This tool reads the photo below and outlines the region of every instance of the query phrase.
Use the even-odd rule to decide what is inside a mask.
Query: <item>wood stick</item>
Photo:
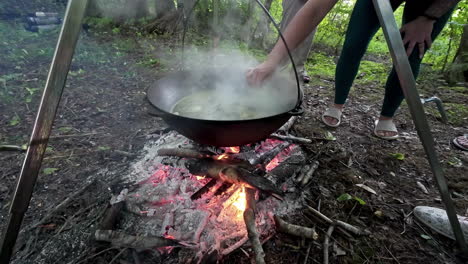
[[[114,228],[118,222],[120,213],[122,210],[124,206],[124,201],[123,201],[115,203],[108,208],[107,209],[101,222],[99,226],[99,229],[105,230],[109,230],[114,229]]]
[[[86,189],[92,185],[94,185],[97,179],[93,179],[93,180],[74,193],[69,196],[57,205],[44,216],[41,220],[34,224],[26,230],[30,230],[44,224],[45,223],[55,214],[61,211],[67,207],[69,203],[70,203],[77,197],[83,193]]]
[[[260,237],[256,229],[255,222],[255,212],[256,208],[255,199],[255,190],[250,188],[246,188],[246,208],[243,214],[244,220],[246,225],[247,233],[248,231],[248,236],[255,254],[255,260],[256,264],[265,264],[265,259],[264,261],[265,254],[263,250],[262,245],[260,241]]]
[[[274,133],[275,134],[271,134],[270,136],[287,141],[293,142],[294,143],[303,144],[307,144],[312,143],[312,140],[307,138],[298,137],[291,135],[282,135]]]
[[[231,253],[235,250],[242,246],[244,244],[249,240],[248,236],[246,235],[240,240],[231,246],[225,249],[221,252],[221,255],[225,256],[230,254]]]
[[[328,254],[329,248],[329,241],[333,232],[334,228],[334,225],[331,225],[328,230],[325,237],[324,241],[323,250],[323,262],[324,264],[328,264],[329,262],[329,252]]]
[[[313,228],[310,228],[292,224],[286,222],[279,217],[275,215],[274,218],[276,226],[279,232],[280,232],[296,236],[314,240],[318,239],[318,235]]]
[[[110,242],[113,246],[140,249],[152,249],[161,247],[172,246],[177,246],[178,244],[175,240],[167,239],[163,237],[147,236],[138,236],[130,235],[120,231],[108,230],[102,230],[98,229],[95,233],[95,241],[103,241]]]
[[[307,184],[309,182],[317,168],[318,168],[319,164],[319,162],[317,161],[313,161],[309,169],[301,181],[301,183],[303,186]]]
[[[253,165],[255,165],[263,163],[267,163],[269,162],[281,152],[288,147],[289,147],[290,143],[288,142],[282,142],[282,143],[276,146],[271,150],[263,153],[257,157],[254,158],[249,160],[249,162]]]
[[[211,157],[212,156],[198,151],[196,150],[180,148],[163,148],[158,150],[158,155],[161,156],[173,156],[185,158],[195,158],[195,159]]]
[[[297,116],[294,116],[292,117],[282,126],[278,129],[278,133],[279,132],[287,133],[292,127],[297,119]]]
[[[338,220],[334,221],[315,209],[307,205],[306,206],[307,208],[317,216],[321,219],[329,224],[336,224],[337,227],[343,228],[343,229],[352,233],[355,235],[369,235],[370,233],[369,231],[361,229],[345,222]]]
[[[22,152],[26,151],[26,148],[21,147],[23,146],[11,145],[0,145],[0,151],[18,151]]]

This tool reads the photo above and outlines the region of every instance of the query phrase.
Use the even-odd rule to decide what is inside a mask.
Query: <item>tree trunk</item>
[[[251,44],[252,47],[261,48],[266,48],[265,38],[268,33],[269,33],[270,25],[271,21],[264,12],[262,9],[260,12],[260,18],[258,23],[252,34],[251,39],[253,40]],[[265,0],[264,5],[267,10],[270,11],[273,0]]]
[[[448,76],[449,83],[455,83],[457,82],[468,81],[468,24],[463,27],[463,32],[458,49],[453,62],[449,69]]]

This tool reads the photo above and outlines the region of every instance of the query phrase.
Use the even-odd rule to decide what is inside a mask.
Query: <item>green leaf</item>
[[[58,128],[59,131],[63,133],[67,133],[71,131],[72,129],[72,127],[62,127]]]
[[[366,202],[360,198],[355,196],[352,198],[357,201],[358,202],[360,203],[358,204],[365,205],[366,205]]]
[[[421,234],[421,237],[427,240],[431,240],[431,237],[427,235],[423,234]]]
[[[337,198],[337,201],[345,201],[353,199],[353,197],[347,193],[345,193],[341,195]]]
[[[331,141],[335,141],[336,139],[336,138],[331,132],[327,131],[325,134],[325,139]]]
[[[106,151],[112,149],[110,147],[106,146],[100,146],[99,145],[98,150],[102,151]]]
[[[50,175],[54,173],[60,169],[57,168],[45,168],[44,170],[43,168],[43,173],[46,175]]]
[[[20,122],[20,117],[17,115],[16,115],[10,120],[9,125],[11,126],[15,126],[19,124]]]
[[[405,155],[401,153],[394,153],[389,155],[391,155],[391,156],[398,160],[403,160],[405,159]]]

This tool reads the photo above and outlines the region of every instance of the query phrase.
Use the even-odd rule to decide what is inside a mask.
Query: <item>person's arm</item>
[[[294,50],[317,26],[336,3],[339,0],[308,0],[302,8],[297,13],[288,25],[283,34],[284,37],[290,50]],[[283,40],[280,38],[268,56],[266,61],[247,73],[247,80],[252,84],[257,85],[259,84],[270,75],[271,75],[276,68],[287,55],[287,51],[284,44]]]
[[[432,35],[433,25],[436,20],[442,16],[462,0],[435,0],[423,14],[412,21],[406,24],[402,27],[400,31],[405,34],[404,37],[403,42],[407,47],[407,54],[408,56],[412,53],[415,46],[418,45],[419,53],[420,58],[422,58],[426,47],[429,49],[432,44],[431,33]]]

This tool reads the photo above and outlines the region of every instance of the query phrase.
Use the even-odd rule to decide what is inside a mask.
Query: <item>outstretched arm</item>
[[[302,7],[288,25],[283,35],[287,43],[289,49],[294,50],[317,26],[336,3],[339,0],[308,0],[306,4]],[[280,38],[273,49],[269,54],[266,61],[248,72],[247,77],[249,83],[256,85],[260,84],[264,79],[268,78],[287,55],[287,51],[283,42]]]

